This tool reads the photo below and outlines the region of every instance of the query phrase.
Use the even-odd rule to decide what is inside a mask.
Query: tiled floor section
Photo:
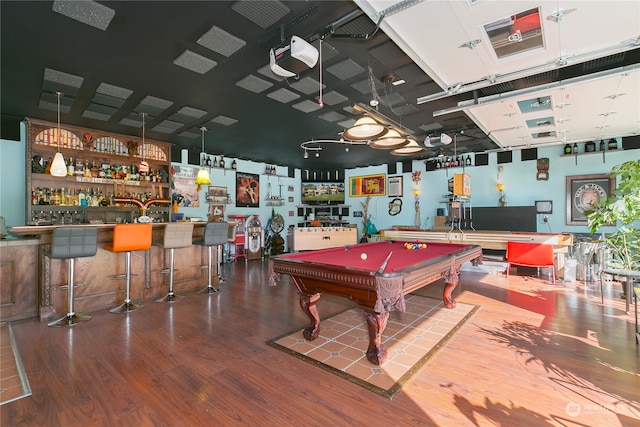
[[[10,326],[6,323],[0,324],[0,405],[13,401],[31,394],[28,382],[25,377],[20,374],[24,374],[20,361],[16,359],[16,355],[12,343],[12,338],[10,332]]]
[[[383,333],[383,342],[388,353],[388,359],[380,366],[373,365],[366,358],[365,353],[369,342],[366,322],[361,309],[356,307],[322,321],[320,335],[317,339],[311,342],[303,338],[301,329],[282,337],[272,340],[270,343],[303,359],[315,363],[320,362],[320,366],[387,397],[392,398],[445,342],[451,337],[476,310],[477,306],[458,303],[454,310],[445,309],[441,300],[413,295],[407,295],[406,300],[407,312],[391,312],[386,329]]]

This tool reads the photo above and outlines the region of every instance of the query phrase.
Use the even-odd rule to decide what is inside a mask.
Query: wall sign
[[[594,205],[603,201],[610,197],[615,187],[615,178],[607,174],[596,174],[592,175],[566,176],[566,221],[567,225],[587,225],[588,223],[586,212],[593,209]]]

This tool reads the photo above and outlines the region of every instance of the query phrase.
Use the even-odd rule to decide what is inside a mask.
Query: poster
[[[195,183],[195,169],[190,167],[174,166],[175,171],[175,175],[173,176],[171,196],[172,201],[177,201],[179,206],[190,207],[199,207],[199,192],[197,191],[197,187]]]
[[[259,179],[259,175],[246,173],[236,172],[236,207],[259,207],[260,196]]]

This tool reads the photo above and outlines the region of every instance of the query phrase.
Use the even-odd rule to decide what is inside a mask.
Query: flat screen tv
[[[344,204],[345,200],[345,186],[343,182],[302,182],[302,195],[301,199],[303,204],[318,205],[329,205]]]

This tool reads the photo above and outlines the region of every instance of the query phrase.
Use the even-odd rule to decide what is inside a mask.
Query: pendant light
[[[146,173],[145,174],[149,172],[149,165],[145,159],[145,118],[147,113],[143,112],[139,112],[142,117],[142,147],[141,154],[142,158],[138,165],[138,174]]]
[[[53,159],[50,170],[51,175],[57,177],[63,177],[67,175],[67,170],[65,162],[62,154],[60,150],[60,146],[62,142],[61,128],[60,123],[60,98],[64,94],[61,92],[56,92],[57,98],[57,151]]]
[[[211,184],[211,182],[208,171],[202,166],[202,160],[203,156],[201,155],[201,168],[198,173],[196,179],[195,183],[197,186],[199,192],[202,185],[207,185]],[[204,132],[208,130],[203,125],[200,129],[202,133],[202,150],[200,154],[205,154],[204,143]]]

